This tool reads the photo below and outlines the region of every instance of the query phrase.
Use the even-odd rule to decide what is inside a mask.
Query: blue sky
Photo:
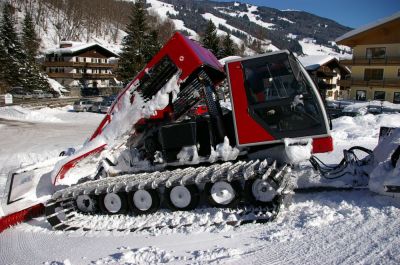
[[[287,9],[292,9],[306,11],[322,17],[325,17],[334,20],[343,25],[355,28],[362,26],[393,14],[400,11],[400,0],[335,0],[331,1],[323,0],[240,0],[240,2],[245,2],[260,6],[266,6],[282,10]],[[223,1],[230,2],[235,0],[224,0]]]

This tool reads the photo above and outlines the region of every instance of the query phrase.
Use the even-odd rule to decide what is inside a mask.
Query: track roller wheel
[[[77,208],[81,211],[85,213],[94,213],[96,210],[96,201],[91,196],[87,195],[79,195],[75,200]]]
[[[196,185],[190,185],[186,186],[177,186],[165,189],[164,195],[167,203],[169,207],[173,210],[181,210],[186,211],[195,209],[199,202],[200,197],[198,189]]]
[[[101,211],[107,214],[123,214],[127,212],[128,205],[127,204],[126,194],[124,193],[106,193],[108,194],[103,194],[99,196],[99,204]]]
[[[241,196],[241,187],[239,182],[233,182],[220,181],[213,183],[207,183],[205,187],[205,193],[207,196],[207,200],[209,204],[215,207],[222,207],[231,208],[235,207],[239,203]]]
[[[274,188],[268,183],[268,181],[260,179],[252,179],[246,181],[244,191],[247,199],[252,203],[256,205],[260,205],[262,206],[269,205],[278,194]]]
[[[139,190],[132,192],[131,191],[128,195],[128,203],[130,207],[130,208],[134,213],[138,215],[145,214],[153,213],[157,211],[159,209],[160,205],[160,199],[158,194],[156,190],[150,189],[148,190]]]

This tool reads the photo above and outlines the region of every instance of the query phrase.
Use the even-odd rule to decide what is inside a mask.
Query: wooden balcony
[[[338,84],[343,87],[359,86],[368,87],[377,87],[396,88],[400,88],[400,79],[390,79],[376,80],[372,80],[366,81],[362,79],[343,79],[345,80],[340,80],[339,79]]]
[[[83,76],[83,74],[79,73],[47,73],[50,78],[57,78],[76,79],[81,79]],[[87,79],[91,79],[95,80],[100,79],[111,79],[115,77],[115,75],[113,74],[108,74],[103,73],[99,74],[85,74],[85,78]]]
[[[347,66],[357,66],[372,65],[383,66],[388,65],[392,65],[396,66],[396,65],[400,66],[400,57],[393,57],[377,58],[373,58],[369,59],[364,57],[353,57],[352,59],[348,60],[340,60],[340,63]]]
[[[60,61],[54,62],[47,61],[43,63],[44,68],[45,67],[62,67],[81,68],[106,68],[113,69],[117,67],[117,64],[101,63],[80,62],[76,62],[68,61],[69,62],[64,61]]]

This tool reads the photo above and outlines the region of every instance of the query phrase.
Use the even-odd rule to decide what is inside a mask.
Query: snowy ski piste
[[[158,263],[183,264],[228,263],[232,264],[255,263],[291,263],[310,264],[333,263],[339,264],[370,263],[396,264],[400,262],[400,253],[398,249],[400,225],[398,217],[400,204],[398,199],[371,192],[368,188],[356,191],[295,194],[290,205],[282,210],[276,221],[265,224],[249,224],[237,227],[222,224],[218,226],[206,226],[207,221],[218,218],[219,213],[205,215],[193,225],[140,231],[133,233],[115,231],[75,231],[67,232],[53,231],[44,218],[37,218],[9,229],[0,234],[1,255],[0,262],[4,264],[149,264]],[[86,113],[72,113],[65,109],[49,110],[45,118],[35,119],[28,115],[14,118],[12,108],[0,109],[0,114],[6,122],[2,122],[1,135],[4,140],[1,145],[6,152],[1,152],[2,167],[0,172],[5,172],[4,167],[11,168],[21,164],[40,163],[62,150],[72,146],[77,148],[96,126],[102,117],[96,114]],[[369,115],[350,117],[343,117],[333,120],[333,129],[332,133],[335,143],[335,152],[318,155],[322,160],[330,164],[337,164],[342,156],[342,150],[357,144],[372,149],[378,144],[379,127],[396,127],[400,118],[400,114]],[[386,171],[389,167],[388,153],[392,147],[399,144],[399,132],[395,131],[387,145],[375,150],[380,159],[372,174],[370,186],[376,185],[376,181],[386,181],[398,179],[399,163],[393,171]],[[302,174],[315,174],[306,183],[303,176],[299,176],[296,186],[309,186],[313,181],[319,183],[321,178],[307,163],[299,164]],[[97,225],[111,223],[125,225],[131,220],[125,216],[98,216]],[[176,213],[176,224],[183,223],[197,217],[192,212]],[[46,139],[45,135],[53,133],[63,140],[61,146],[57,138]],[[152,217],[154,222],[162,218],[162,212]],[[335,181],[338,186],[345,184],[350,180],[339,180]],[[44,112],[48,111],[25,109],[27,113]],[[1,181],[3,191],[6,183],[4,174]],[[14,148],[15,144],[19,141],[25,145]],[[48,251],[48,244],[52,244],[52,251]],[[77,130],[78,126],[85,131]],[[20,152],[30,155],[19,155]]]

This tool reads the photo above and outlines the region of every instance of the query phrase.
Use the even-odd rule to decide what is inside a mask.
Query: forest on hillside
[[[106,36],[115,43],[121,38],[121,30],[124,31],[129,21],[129,17],[131,10],[132,2],[125,1],[105,0],[29,0],[7,0],[17,9],[15,10],[23,13],[27,10],[31,12],[39,35],[52,35],[56,44],[61,40],[72,40],[89,41],[93,38],[103,38]],[[169,37],[174,29],[172,21],[161,21],[157,14],[151,12],[149,20],[150,25],[160,29],[160,38],[165,39]]]

